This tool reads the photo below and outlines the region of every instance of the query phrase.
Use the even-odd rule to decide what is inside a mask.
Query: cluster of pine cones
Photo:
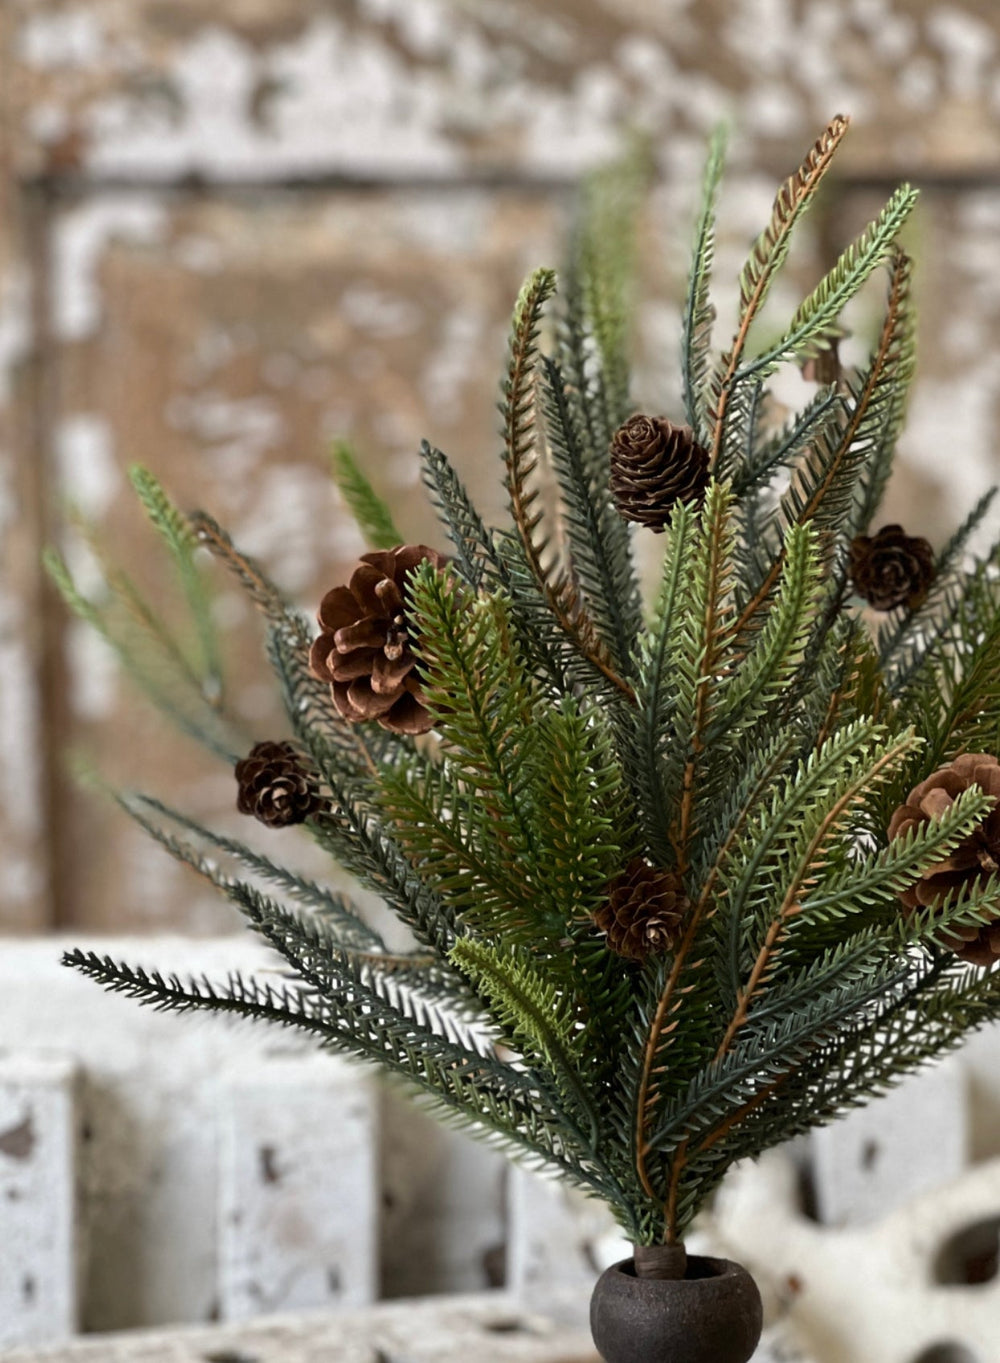
[[[363,555],[348,584],[335,587],[323,598],[318,615],[320,630],[309,655],[312,674],[330,686],[334,706],[347,723],[371,721],[397,733],[415,735],[429,731],[434,723],[421,694],[408,601],[408,576],[424,561],[441,568],[448,560],[427,545],[403,545]],[[687,425],[674,425],[666,417],[636,414],[616,431],[610,450],[610,488],[620,516],[659,533],[665,529],[674,506],[680,501],[700,503],[709,483],[711,458]],[[958,848],[901,896],[905,914],[939,906],[953,891],[975,888],[1000,871],[1000,761],[991,755],[965,754],[919,783],[893,816],[888,832],[891,840],[942,814],[960,793],[974,783],[995,800],[992,811]],[[609,887],[607,900],[593,918],[609,950],[633,962],[670,951],[690,906],[679,876],[634,857]],[[929,543],[892,523],[871,536],[856,536],[849,549],[849,576],[857,595],[876,611],[916,610],[926,599],[935,577],[934,555]],[[273,828],[301,823],[327,809],[315,773],[293,743],[262,742],[236,766],[239,809]],[[952,929],[942,942],[967,960],[985,966],[1000,957],[999,922]]]

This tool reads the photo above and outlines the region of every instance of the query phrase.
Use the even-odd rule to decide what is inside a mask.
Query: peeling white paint
[[[114,457],[112,432],[108,421],[95,413],[80,412],[68,415],[59,422],[54,436],[61,488],[64,495],[88,517],[98,520],[106,510],[122,485],[122,477]]]
[[[39,752],[41,735],[40,730],[37,679],[27,641],[22,604],[5,590],[0,596],[0,778],[0,806],[5,826],[15,838],[29,840],[40,836],[42,823]],[[5,855],[4,872],[4,895],[11,889]]]
[[[409,174],[415,168],[440,173],[455,168],[459,155],[442,129],[450,96],[445,74],[408,65],[392,49],[369,34],[357,33],[330,17],[308,25],[297,38],[259,53],[231,32],[218,27],[205,28],[176,55],[164,75],[178,94],[180,113],[136,96],[120,93],[97,102],[90,111],[88,165],[93,171],[165,179],[195,171],[218,180],[316,174],[336,163],[348,172]],[[266,128],[250,118],[251,100],[259,79],[275,82]]]
[[[367,282],[361,281],[344,290],[339,299],[338,310],[354,327],[377,339],[386,339],[415,334],[424,322],[423,310],[409,299],[393,295],[387,291]]]
[[[30,13],[16,33],[14,47],[16,56],[27,65],[38,70],[51,70],[92,67],[102,59],[105,42],[101,22],[91,7],[81,5]]]
[[[58,218],[53,232],[53,326],[58,339],[68,342],[82,341],[99,329],[102,314],[98,272],[103,254],[111,242],[121,241],[142,245],[152,245],[161,241],[167,216],[163,204],[151,194],[103,194],[76,206]]]
[[[479,257],[495,211],[495,202],[488,194],[479,190],[464,190],[460,195],[413,198],[401,197],[399,202],[406,215],[407,232],[414,247],[445,256]],[[327,215],[332,227],[338,222],[338,210],[334,205]]]
[[[939,75],[937,65],[929,56],[917,55],[897,73],[896,86],[899,97],[903,104],[921,113],[925,113],[927,109],[937,98]]]
[[[910,406],[904,445],[906,459],[940,485],[945,512],[954,525],[967,511],[996,481],[996,466],[993,455],[996,426],[996,396],[1000,389],[1000,353],[993,352],[977,367],[940,379],[924,376],[915,386]],[[961,457],[948,459],[945,478],[942,452],[946,451],[961,451]]]
[[[446,424],[458,421],[463,411],[466,385],[478,378],[482,355],[492,339],[490,320],[481,309],[460,306],[450,311],[444,319],[442,340],[429,358],[421,379],[421,389],[427,409],[435,421]]]
[[[536,172],[558,175],[611,158],[619,147],[623,122],[627,115],[625,83],[620,75],[609,66],[585,68],[575,76],[568,100],[563,94],[535,89],[522,91],[522,116],[526,110],[529,122],[524,137],[524,157],[527,167]]]
[[[319,565],[350,551],[351,539],[340,539],[348,519],[338,510],[333,481],[323,470],[311,465],[280,464],[262,468],[254,478],[243,509],[238,517],[231,518],[233,537],[243,551],[268,564],[269,571],[284,590],[294,596],[301,596],[313,582]]]
[[[12,369],[29,353],[33,337],[31,314],[31,288],[29,272],[24,265],[14,264],[0,276],[0,406],[9,401]]]
[[[220,480],[237,491],[240,499],[251,492],[242,483],[256,474],[266,454],[280,445],[285,433],[284,421],[278,407],[266,396],[234,398],[215,390],[205,390],[194,395],[178,394],[171,398],[165,414],[166,422],[174,429],[193,436],[204,445]]]
[[[16,850],[4,847],[4,899],[7,906],[16,910],[22,906],[28,911],[24,921],[32,926],[37,924],[37,902],[45,891],[45,876],[39,861],[26,855],[19,855]],[[15,912],[12,919],[5,927],[18,927],[19,915]]]
[[[873,27],[870,38],[875,50],[884,61],[899,62],[913,51],[917,40],[917,32],[914,20],[906,14],[898,14],[890,16],[885,16],[884,20]]]
[[[72,711],[83,722],[107,721],[113,714],[118,703],[120,668],[114,652],[89,624],[79,620],[72,620],[67,624],[64,637],[67,675]]]
[[[72,124],[70,114],[65,107],[51,100],[41,100],[31,106],[25,117],[25,126],[29,135],[44,146],[50,146],[71,132]]]
[[[178,240],[174,246],[174,258],[185,268],[199,274],[206,275],[217,274],[223,269],[225,262],[225,254],[223,246],[216,238],[201,234],[188,234]]]
[[[758,86],[747,94],[742,106],[744,126],[766,136],[785,137],[807,123],[801,97],[791,86],[775,84]]]
[[[455,21],[455,11],[435,0],[363,0],[361,8],[366,18],[381,23],[393,22],[398,26],[402,39],[413,52],[424,57],[431,57],[446,53]]]
[[[973,98],[980,92],[986,72],[992,69],[997,40],[995,29],[968,13],[950,5],[933,11],[928,17],[926,23],[928,34],[945,59],[945,81],[952,94],[963,99]]]

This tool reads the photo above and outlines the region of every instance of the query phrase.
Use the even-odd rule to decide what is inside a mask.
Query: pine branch
[[[683,875],[690,866],[692,841],[698,830],[697,806],[708,796],[699,786],[705,767],[705,739],[713,718],[719,680],[727,650],[732,641],[732,610],[729,603],[733,573],[733,527],[730,515],[731,497],[726,488],[716,484],[709,487],[700,517],[698,537],[688,567],[687,601],[675,619],[669,622],[668,658],[674,675],[674,699],[670,719],[672,731],[663,778],[665,789],[672,792],[666,815],[677,868]]]
[[[349,446],[344,442],[336,442],[332,454],[332,466],[334,478],[341,494],[367,543],[374,549],[390,549],[405,543],[404,538],[396,528],[387,504],[378,495],[358,465]]]
[[[997,491],[994,487],[981,497],[969,515],[936,557],[932,584],[925,600],[916,608],[896,610],[889,614],[877,635],[880,662],[894,694],[902,696],[936,643],[941,638],[960,603],[969,580],[964,561],[969,542],[993,506]]]
[[[859,483],[869,472],[873,494],[883,480],[878,439],[894,444],[905,388],[912,374],[912,341],[908,311],[909,259],[901,252],[895,253],[887,313],[876,350],[859,387],[850,393],[848,402],[833,409],[830,421],[819,426],[768,527],[764,530],[763,539],[781,543],[790,526],[813,520],[816,529],[839,534],[856,509]],[[767,601],[781,572],[784,550],[780,547],[752,596],[742,611],[738,628],[746,628]]]
[[[211,599],[194,559],[197,544],[186,517],[175,507],[150,471],[135,464],[129,471],[129,478],[151,523],[164,540],[175,562],[183,592],[200,640],[203,672],[202,688],[206,696],[218,706],[222,697],[223,674],[218,637],[214,621]]]
[[[834,267],[798,308],[791,321],[789,329],[777,344],[741,366],[735,376],[739,380],[770,373],[783,361],[795,358],[811,348],[821,347],[834,332],[838,318],[845,305],[858,291],[875,269],[894,253],[896,238],[916,204],[918,192],[904,184],[893,195],[878,217],[841,255]]]
[[[627,157],[592,173],[583,184],[582,210],[579,214],[567,271],[571,292],[578,296],[583,324],[593,344],[592,381],[587,385],[593,394],[598,412],[599,435],[593,449],[605,454],[613,432],[626,419],[629,409],[629,361],[628,348],[636,249],[636,222],[649,175],[647,147],[636,141]]]
[[[432,1046],[414,1035],[412,1022],[399,1025],[389,1012],[369,1011],[346,995],[324,998],[295,987],[277,988],[233,975],[225,986],[205,980],[186,981],[114,962],[111,958],[79,950],[66,954],[64,962],[107,987],[163,1011],[207,1011],[257,1019],[312,1032],[333,1048],[380,1066],[418,1090],[432,1105],[448,1111],[463,1125],[482,1126],[495,1133],[502,1147],[520,1149],[541,1166],[551,1166],[589,1191],[607,1193],[569,1144],[566,1131],[558,1116],[546,1114],[542,1095],[527,1082],[522,1087],[516,1071],[508,1067],[508,1076],[519,1090],[509,1094],[496,1087],[493,1075],[479,1072],[480,1058],[455,1060],[453,1045],[441,1037]]]
[[[753,450],[732,472],[732,489],[738,503],[765,488],[777,470],[793,466],[801,459],[820,431],[829,423],[834,424],[840,420],[843,399],[834,385],[820,390],[807,406],[782,429],[758,448]]]
[[[354,908],[341,896],[254,851],[239,840],[225,837],[181,812],[142,792],[124,791],[115,793],[115,799],[132,815],[135,806],[170,822],[239,862],[249,871],[278,887],[319,916],[335,938],[345,947],[358,952],[378,953],[386,951],[385,944],[380,935],[367,925]]]
[[[792,919],[809,913],[809,891],[826,862],[831,844],[842,833],[853,806],[869,797],[875,786],[886,780],[920,741],[910,732],[882,746],[877,729],[860,724],[849,727],[822,747],[779,792],[766,826],[751,824],[741,847],[744,870],[728,881],[728,970],[736,1004],[717,1053],[723,1056],[746,1021],[757,994],[767,986],[780,945]],[[754,955],[744,983],[742,963],[748,946]],[[793,825],[788,825],[788,814],[794,806]],[[754,831],[759,835],[756,843],[750,842]],[[766,922],[762,938],[757,934]]]
[[[916,331],[912,292],[912,261],[905,252],[896,247],[892,262],[885,321],[880,342],[870,364],[868,385],[879,397],[871,402],[867,428],[858,434],[871,440],[872,450],[859,482],[855,498],[856,509],[851,519],[850,536],[868,533],[872,519],[880,504],[890,475],[895,448],[905,417],[909,392],[915,370],[916,354]]]
[[[98,565],[109,593],[123,609],[128,621],[136,626],[144,638],[145,645],[161,656],[181,682],[191,688],[200,699],[222,710],[221,696],[206,693],[205,679],[199,675],[174,635],[129,575],[111,560],[95,525],[88,521],[77,508],[70,506],[67,513],[70,524],[81,537]]]
[[[79,591],[63,558],[54,548],[50,547],[43,552],[43,564],[68,609],[97,633],[114,653],[124,672],[153,705],[181,731],[230,765],[237,761],[242,743],[233,726],[221,716],[199,687],[195,694],[184,676],[180,690],[173,684],[177,677],[176,668],[168,665],[168,675],[163,677],[157,660],[135,646],[133,641],[114,627],[107,614]]]
[[[729,761],[731,746],[745,730],[763,720],[771,707],[776,707],[804,658],[813,631],[824,585],[816,535],[809,521],[805,526],[792,526],[786,539],[782,559],[782,574],[774,604],[746,657],[720,687],[718,703],[704,740],[722,761]]]
[[[528,954],[515,948],[503,948],[466,938],[456,943],[450,954],[450,960],[468,976],[517,1050],[550,1069],[562,1097],[585,1126],[587,1151],[595,1153],[600,1137],[600,1119],[578,1070],[584,1058],[580,1052],[580,1036],[565,997],[539,974]]]
[[[662,580],[652,624],[640,640],[634,738],[630,745],[631,767],[635,773],[636,803],[644,822],[645,837],[650,850],[661,863],[667,863],[674,857],[664,812],[669,802],[663,751],[671,736],[671,716],[677,700],[671,654],[672,632],[686,615],[691,584],[688,572],[698,535],[696,513],[684,503],[678,503],[672,512]]]
[[[642,622],[638,583],[635,575],[627,526],[613,504],[605,475],[595,479],[589,472],[584,443],[583,417],[557,363],[543,356],[542,402],[551,457],[563,497],[564,521],[570,553],[570,574],[582,593],[583,606],[612,655],[618,676],[628,672]]]
[[[507,376],[504,383],[501,409],[510,508],[525,561],[550,612],[583,658],[626,696],[631,697],[631,687],[616,673],[611,657],[583,607],[579,594],[556,559],[546,563],[547,540],[538,534],[543,515],[537,507],[538,489],[529,483],[538,463],[535,443],[534,392],[537,343],[544,305],[555,290],[555,274],[550,270],[538,270],[527,279],[514,311]]]
[[[497,553],[492,533],[487,527],[471,502],[464,486],[445,455],[426,440],[420,445],[424,484],[454,546],[458,564],[466,581],[475,589],[487,581],[509,588],[502,561]]]
[[[819,138],[799,168],[781,187],[776,198],[770,222],[758,239],[741,274],[738,330],[730,350],[723,357],[711,383],[714,402],[712,443],[710,452],[712,465],[717,463],[724,442],[728,406],[751,326],[762,307],[774,278],[780,269],[787,255],[793,230],[812,200],[848,127],[849,119],[838,114]]]
[[[684,403],[688,421],[699,443],[705,443],[711,438],[706,387],[715,309],[710,300],[709,288],[714,257],[716,205],[724,164],[727,136],[725,128],[720,125],[713,133],[703,180],[702,199],[696,226],[694,247],[683,316],[682,343],[682,370]]]

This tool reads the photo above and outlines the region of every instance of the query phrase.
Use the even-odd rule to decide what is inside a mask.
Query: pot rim
[[[690,1287],[706,1286],[733,1278],[751,1278],[749,1272],[740,1264],[731,1260],[712,1256],[691,1254],[687,1256],[686,1272],[684,1278],[642,1278],[635,1272],[634,1259],[630,1257],[619,1261],[609,1266],[604,1273],[616,1273],[636,1284],[653,1289],[662,1289],[669,1286],[683,1284]],[[691,1269],[700,1270],[692,1273]]]

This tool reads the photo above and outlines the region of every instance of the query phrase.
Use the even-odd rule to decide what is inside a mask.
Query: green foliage
[[[83,951],[68,959],[87,975],[159,1008],[213,1011],[299,1028],[396,1076],[446,1118],[604,1199],[633,1240],[679,1239],[730,1165],[863,1102],[1000,1014],[1000,967],[973,968],[947,950],[951,932],[1000,918],[1000,875],[964,887],[943,903],[905,913],[898,899],[960,846],[993,806],[974,786],[938,817],[889,842],[889,817],[915,783],[963,751],[996,751],[1000,722],[1000,547],[972,563],[967,550],[991,503],[984,498],[936,558],[936,579],[922,604],[885,613],[874,629],[849,592],[849,545],[871,527],[887,483],[915,362],[909,261],[897,239],[915,198],[904,186],[763,346],[753,340],[761,310],[848,125],[836,118],[785,184],[740,276],[737,335],[715,354],[710,290],[723,136],[712,139],[683,318],[681,366],[686,417],[709,451],[712,478],[701,502],[671,507],[656,598],[645,619],[628,528],[610,495],[609,440],[629,408],[628,347],[638,163],[596,178],[588,188],[560,290],[551,269],[531,274],[515,306],[499,410],[510,524],[488,526],[444,453],[424,443],[423,479],[453,547],[447,567],[419,566],[406,582],[406,621],[432,732],[415,738],[344,721],[308,665],[309,624],[206,514],[182,518],[147,474],[136,489],[175,562],[199,649],[183,648],[88,531],[107,581],[106,599],[83,598],[56,554],[49,565],[69,604],[117,646],[140,681],[175,719],[232,761],[234,740],[219,739],[204,590],[191,555],[202,544],[234,573],[263,615],[267,648],[294,735],[326,801],[305,831],[396,913],[415,938],[412,950],[393,954],[346,897],[147,795],[120,793],[119,802],[164,848],[218,888],[282,960],[285,982],[169,980]],[[840,333],[843,306],[880,269],[889,276],[884,316],[870,355],[777,426],[769,386],[775,372],[814,353]],[[637,962],[617,955],[601,931],[616,881],[638,857],[683,887],[682,915],[671,945]],[[336,455],[341,488],[373,547],[400,542],[389,514],[344,448]],[[161,663],[188,698],[180,705],[160,679]]]
[[[375,549],[394,548],[403,542],[403,537],[395,527],[390,510],[374,490],[369,481],[359,467],[350,447],[345,442],[337,442],[334,447],[332,455],[333,474],[338,487],[366,541]]]
[[[183,647],[128,575],[102,555],[101,562],[106,588],[101,599],[93,599],[79,590],[64,556],[52,545],[44,551],[43,564],[68,609],[102,637],[121,667],[151,703],[180,730],[230,764],[235,760],[244,745],[238,722],[226,711],[212,653],[211,671],[200,674]],[[94,538],[93,528],[77,517],[77,523],[88,542]],[[163,536],[170,542],[167,530]]]
[[[683,316],[682,344],[684,400],[688,421],[700,442],[707,441],[710,435],[709,418],[706,408],[706,379],[709,368],[712,331],[715,314],[709,291],[714,258],[717,197],[723,172],[726,146],[726,129],[720,126],[713,134],[706,166]]]
[[[212,611],[212,600],[195,562],[197,542],[190,523],[184,515],[170,500],[159,481],[146,468],[136,465],[129,470],[129,478],[150,522],[165,542],[173,558],[201,647],[204,678],[202,685],[208,697],[216,701],[222,697],[222,665]]]

